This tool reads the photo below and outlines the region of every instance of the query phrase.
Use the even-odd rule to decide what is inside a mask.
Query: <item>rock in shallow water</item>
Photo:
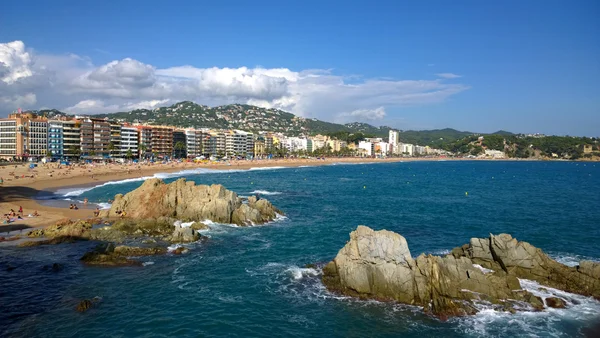
[[[162,217],[169,217],[183,220],[198,221],[209,220],[220,223],[231,223],[242,225],[262,224],[274,220],[277,214],[283,214],[265,199],[258,200],[254,199],[247,204],[243,204],[241,199],[233,192],[220,185],[197,185],[192,181],[186,181],[184,177],[168,184],[159,179],[147,179],[140,187],[124,195],[120,194],[116,195],[110,210],[102,211],[101,216],[106,217],[121,217],[120,212],[125,211],[126,217],[139,220],[144,219],[156,219]]]
[[[397,301],[403,303],[422,306],[425,310],[441,317],[473,314],[477,312],[474,301],[484,301],[494,304],[516,301],[527,302],[533,309],[540,310],[544,307],[541,299],[522,289],[517,278],[531,279],[545,285],[571,292],[599,298],[600,294],[599,263],[583,262],[579,267],[571,268],[550,259],[540,250],[525,242],[519,242],[506,234],[484,238],[472,238],[470,244],[453,250],[444,257],[422,254],[413,260],[405,239],[400,235],[386,230],[376,231],[360,225],[350,236],[350,240],[339,252],[335,259],[323,268],[323,282],[329,290],[357,297]],[[492,270],[485,272],[481,267]]]

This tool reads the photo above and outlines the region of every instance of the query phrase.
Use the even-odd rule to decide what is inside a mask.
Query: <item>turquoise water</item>
[[[139,268],[92,268],[82,266],[77,259],[94,244],[89,242],[25,249],[0,246],[0,336],[7,336],[224,336],[338,336],[342,337],[431,336],[577,336],[600,319],[600,302],[572,295],[577,304],[567,309],[513,315],[486,310],[475,316],[441,321],[423,314],[415,307],[345,298],[327,292],[319,281],[319,270],[302,268],[305,264],[330,261],[349,238],[349,233],[359,224],[396,231],[406,237],[413,257],[423,252],[440,254],[468,242],[470,237],[485,237],[492,233],[507,232],[544,250],[560,261],[573,265],[580,259],[600,260],[600,164],[565,162],[458,162],[448,161],[350,165],[189,174],[186,178],[202,184],[220,183],[246,197],[256,190],[264,191],[261,195],[286,212],[287,218],[265,226],[244,228],[213,224],[207,241],[192,245],[190,254],[182,256],[145,257],[146,266]],[[58,191],[76,200],[86,197],[93,202],[105,202],[117,193],[125,193],[139,186],[141,181],[105,185],[91,190]],[[76,312],[75,307],[79,300],[97,296],[103,299],[98,306],[83,314]],[[59,272],[44,267],[53,263],[63,264]]]

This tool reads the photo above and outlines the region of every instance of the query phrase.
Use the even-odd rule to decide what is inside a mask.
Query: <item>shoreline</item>
[[[254,168],[285,167],[318,166],[350,163],[357,164],[411,162],[422,161],[462,161],[469,160],[481,161],[481,159],[445,158],[441,157],[431,158],[389,158],[383,159],[350,157],[352,158],[326,158],[322,160],[312,159],[281,159],[242,161],[233,161],[225,163],[199,163],[189,162],[158,164],[81,164],[75,167],[63,168],[57,163],[40,164],[37,168],[30,169],[27,163],[14,166],[8,166],[0,167],[0,177],[4,178],[4,183],[0,187],[0,209],[3,214],[23,207],[23,219],[9,224],[0,224],[0,235],[7,230],[16,226],[25,226],[29,228],[36,228],[48,226],[66,218],[73,219],[85,219],[93,217],[94,207],[80,205],[79,210],[46,205],[37,198],[41,192],[54,192],[60,189],[81,188],[92,187],[113,181],[151,177],[157,174],[171,174],[191,170],[205,169],[210,170],[248,170]],[[35,211],[39,213],[39,217],[26,217]],[[490,161],[515,161],[510,159],[496,159]],[[19,178],[9,179],[14,176],[19,176]]]

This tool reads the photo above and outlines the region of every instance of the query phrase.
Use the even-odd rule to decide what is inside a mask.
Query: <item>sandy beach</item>
[[[76,219],[85,219],[93,216],[93,207],[84,208],[81,204],[79,210],[47,206],[40,203],[36,198],[41,192],[51,190],[76,186],[91,186],[107,182],[149,176],[159,173],[170,173],[200,168],[211,169],[247,169],[259,167],[286,167],[330,165],[336,163],[379,163],[426,160],[436,160],[431,158],[393,158],[383,159],[361,158],[326,158],[324,159],[280,159],[245,161],[236,161],[216,163],[172,162],[168,163],[90,164],[77,164],[69,166],[62,166],[57,163],[38,164],[36,168],[30,168],[28,163],[0,166],[0,175],[3,181],[0,187],[0,209],[3,215],[19,208],[23,208],[22,218],[8,224],[0,224],[0,235],[9,231],[47,226],[65,218]],[[40,216],[27,217],[37,211]]]

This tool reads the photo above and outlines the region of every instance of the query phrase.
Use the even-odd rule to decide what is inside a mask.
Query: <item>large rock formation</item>
[[[520,310],[525,303],[530,309],[539,310],[544,308],[543,300],[526,291],[521,289],[518,278],[535,280],[541,284],[579,294],[600,298],[600,264],[584,261],[577,267],[568,267],[552,260],[539,249],[525,242],[520,242],[506,234],[484,238],[472,238],[470,244],[455,249],[444,257],[422,254],[413,260],[405,239],[400,235],[386,230],[376,231],[360,225],[350,236],[350,240],[339,252],[335,259],[323,268],[323,283],[332,291],[363,298],[372,298],[422,306],[425,310],[440,316],[463,315],[477,313],[476,302],[485,302],[494,304],[508,311]]]
[[[241,199],[233,192],[228,190],[221,185],[196,185],[191,181],[187,181],[183,178],[169,184],[155,178],[146,180],[139,188],[124,195],[120,194],[116,195],[111,209],[101,212],[102,217],[120,217],[123,210],[127,218],[138,219],[155,219],[161,217],[169,217],[189,221],[202,221],[207,219],[216,222],[243,225],[261,224],[273,220],[280,211],[274,207],[266,200],[249,199],[249,204],[243,204]]]
[[[95,220],[80,220],[74,221],[67,219],[59,221],[55,224],[42,229],[37,229],[33,230],[28,233],[28,237],[45,237],[50,238],[65,237],[85,239],[88,239],[92,228],[92,222]]]

